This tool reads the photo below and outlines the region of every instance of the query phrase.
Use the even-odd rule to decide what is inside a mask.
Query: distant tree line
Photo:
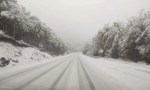
[[[83,50],[83,53],[95,56],[107,57],[116,58],[121,58],[131,60],[136,62],[141,61],[145,61],[148,63],[150,63],[150,11],[141,10],[138,14],[127,21],[127,23],[124,23],[116,22],[111,25],[107,24],[101,29],[99,31],[95,37],[93,39],[91,43],[86,44],[86,45]]]
[[[23,7],[17,3],[17,0],[0,0],[0,30],[4,31],[6,34],[12,37],[17,40],[23,40],[23,41],[39,48],[42,50],[50,52],[54,54],[63,54],[66,50],[66,48],[62,40],[61,40],[53,33],[51,29],[41,22],[37,17],[30,15],[30,12],[26,11],[24,7]]]

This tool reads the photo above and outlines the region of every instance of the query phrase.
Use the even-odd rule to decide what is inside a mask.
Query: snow
[[[73,53],[71,54],[54,58],[50,60],[46,60],[41,62],[37,62],[33,64],[17,66],[13,68],[8,68],[0,70],[0,89],[10,90],[36,90],[34,89],[43,90],[52,90],[50,89],[59,90],[61,89],[66,90],[150,90],[150,66],[143,64],[135,63],[119,60],[108,58],[93,58],[83,55],[79,53]]]
[[[4,35],[5,34],[1,29],[0,31],[0,35]]]
[[[130,90],[150,90],[150,66],[147,65],[143,63],[136,63],[120,60],[108,58],[102,58],[96,59],[90,58],[86,56],[82,56],[82,58],[80,58],[84,60],[84,63],[86,59],[86,63],[90,64],[94,67],[101,71],[102,72],[103,72],[110,77],[112,77],[109,79],[115,78],[117,82],[113,82],[113,83],[117,83],[118,82],[121,83]],[[95,70],[95,72],[99,72],[97,71]],[[105,80],[107,80],[106,77]],[[111,83],[111,80],[110,81]]]
[[[25,48],[24,46],[24,48],[12,45],[11,43],[1,42],[0,43],[0,58],[3,57],[7,59],[5,60],[9,60],[11,61],[9,65],[6,67],[9,67],[19,65],[31,63],[38,62],[45,60],[49,60],[53,57],[52,56],[44,52],[42,52],[35,48],[27,47]]]
[[[13,16],[7,11],[2,11],[1,14],[2,17],[13,19]]]

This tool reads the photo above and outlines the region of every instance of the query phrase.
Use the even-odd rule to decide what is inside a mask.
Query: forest
[[[131,17],[126,23],[124,22],[115,22],[112,24],[107,24],[102,27],[98,32],[96,36],[94,36],[91,42],[87,43],[83,49],[83,53],[88,55],[104,57],[114,58],[116,59],[121,58],[125,60],[128,60],[136,62],[140,61],[144,61],[148,63],[150,63],[150,10],[142,10],[138,12],[136,16]]]
[[[65,53],[66,49],[66,47],[63,41],[59,38],[57,36],[49,27],[42,22],[36,17],[32,15],[31,15],[29,11],[25,11],[27,10],[22,6],[17,3],[17,0],[0,0],[0,30],[1,30],[6,34],[10,36],[16,40],[25,42],[29,44],[38,48],[40,48],[40,50],[45,51],[51,54],[55,54],[57,55]]]

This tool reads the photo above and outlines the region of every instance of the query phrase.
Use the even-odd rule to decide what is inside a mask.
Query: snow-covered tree
[[[55,53],[56,54],[61,54],[65,52],[65,46],[63,42],[53,33],[51,29],[41,22],[37,17],[33,16],[30,15],[30,12],[26,11],[24,7],[23,7],[17,3],[17,0],[0,0],[0,30],[3,30],[4,32],[12,37],[17,40],[22,40],[34,46],[41,48],[41,50],[44,50]]]
[[[93,44],[92,42],[93,47],[92,50],[94,51],[93,55],[94,55],[116,58],[121,58],[128,59],[134,61],[144,60],[149,63],[150,63],[150,10],[147,11],[141,10],[138,14],[130,19],[129,20],[126,24],[116,23],[115,23],[112,25],[106,25],[101,29],[100,29],[98,33],[93,39]],[[89,51],[91,51],[90,49]]]

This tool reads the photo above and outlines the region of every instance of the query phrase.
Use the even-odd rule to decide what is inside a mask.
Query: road
[[[128,64],[123,62],[119,62],[111,60],[104,60],[107,58],[102,58],[96,59],[77,53],[73,53],[68,55],[56,58],[52,60],[40,63],[34,65],[22,66],[17,66],[13,68],[7,68],[3,70],[0,70],[0,90],[150,90],[150,67],[145,65],[145,66],[134,64]]]

